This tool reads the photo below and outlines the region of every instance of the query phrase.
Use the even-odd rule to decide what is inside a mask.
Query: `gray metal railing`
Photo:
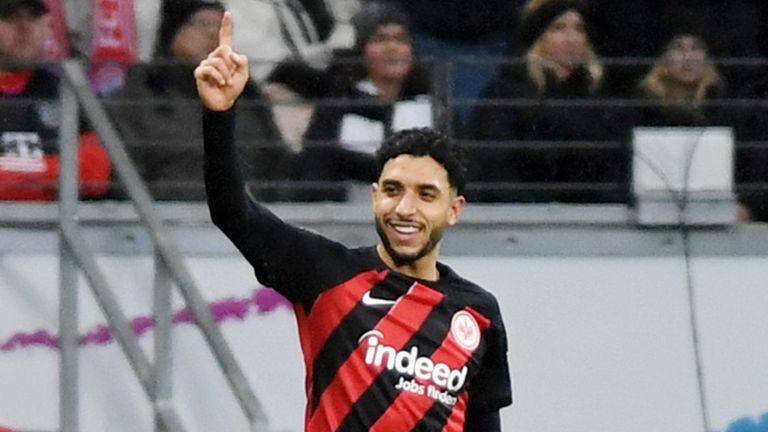
[[[155,415],[156,430],[167,432],[185,431],[173,405],[171,373],[172,365],[170,283],[175,282],[232,390],[249,423],[252,432],[268,430],[267,417],[211,314],[208,306],[171,238],[166,232],[151,197],[98,98],[88,83],[83,65],[72,59],[62,63],[61,99],[63,116],[61,135],[60,217],[59,230],[61,258],[60,296],[61,370],[60,422],[62,432],[76,432],[78,428],[78,397],[77,272],[82,269],[96,299],[143,389],[152,402]],[[113,294],[106,277],[100,269],[81,232],[78,222],[77,135],[78,103],[96,130],[111,159],[114,170],[124,185],[155,248],[154,316],[155,320],[155,359],[151,361],[140,347],[129,322]]]

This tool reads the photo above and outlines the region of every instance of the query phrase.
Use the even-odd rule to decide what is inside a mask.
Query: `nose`
[[[581,44],[584,39],[584,33],[576,29],[571,29],[566,32],[566,40],[569,45],[576,45]]]
[[[415,213],[416,209],[416,201],[417,197],[411,192],[407,192],[402,195],[395,209],[396,214],[399,216],[409,216]]]

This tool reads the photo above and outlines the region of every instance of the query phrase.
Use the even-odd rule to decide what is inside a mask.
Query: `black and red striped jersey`
[[[247,198],[231,133],[234,120],[232,112],[217,113],[206,112],[204,119],[207,194],[212,218],[253,267],[259,281],[286,296],[294,305],[306,371],[306,432],[364,431],[498,431],[498,409],[511,403],[511,388],[508,368],[506,335],[497,301],[490,293],[462,278],[446,265],[438,263],[439,281],[428,281],[411,278],[387,268],[373,247],[351,249],[329,239],[285,223],[264,207]]]

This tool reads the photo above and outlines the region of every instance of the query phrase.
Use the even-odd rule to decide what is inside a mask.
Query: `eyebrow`
[[[421,192],[425,192],[427,191],[437,193],[442,193],[442,189],[435,185],[427,183],[423,183],[416,186],[417,189]],[[402,188],[404,186],[402,182],[398,180],[390,179],[386,179],[381,182],[383,186],[394,186]]]

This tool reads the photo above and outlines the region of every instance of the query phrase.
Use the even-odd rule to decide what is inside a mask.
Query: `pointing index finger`
[[[219,32],[219,45],[231,47],[232,45],[232,16],[230,11],[226,11],[223,16]]]

